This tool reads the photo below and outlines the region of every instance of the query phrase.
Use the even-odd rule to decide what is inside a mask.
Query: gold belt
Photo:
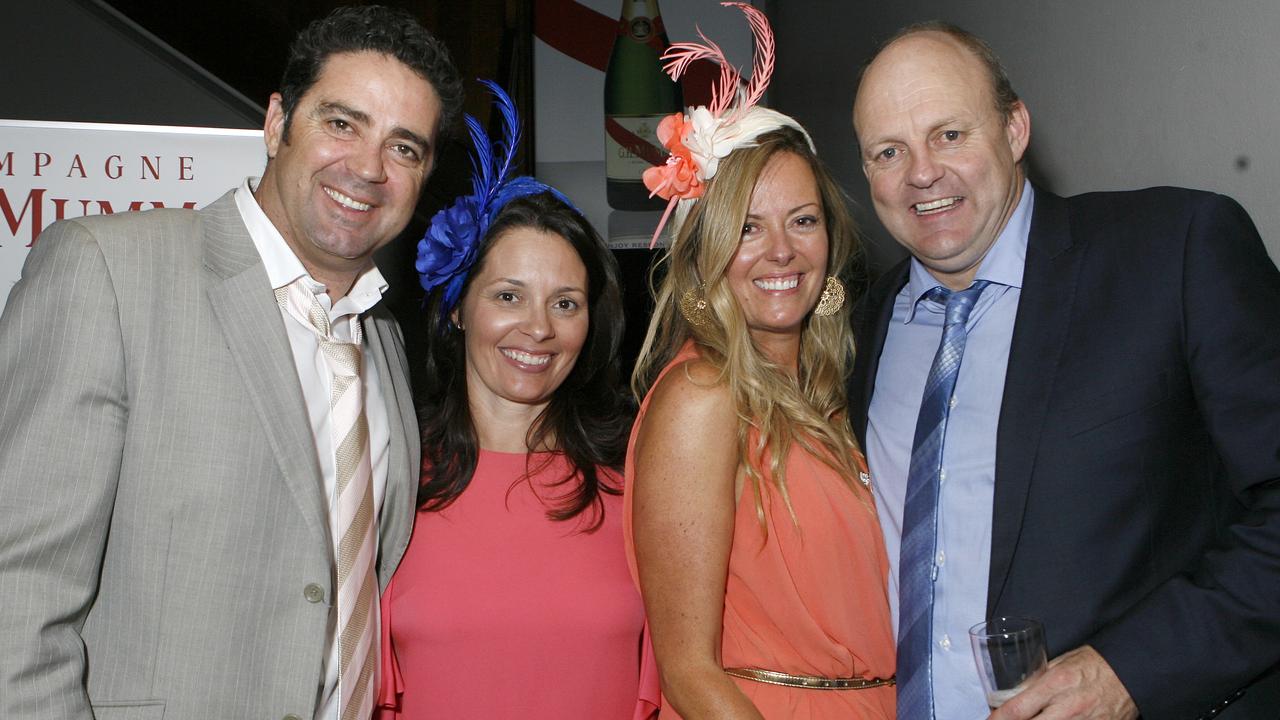
[[[895,678],[831,678],[795,675],[756,668],[725,668],[726,674],[738,678],[776,685],[814,689],[847,690],[865,689],[883,686],[892,686],[896,684]]]

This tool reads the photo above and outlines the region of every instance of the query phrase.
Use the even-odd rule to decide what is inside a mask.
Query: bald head
[[[956,48],[967,51],[983,70],[990,92],[990,96],[999,116],[1008,119],[1019,97],[1013,89],[1005,69],[991,46],[977,36],[953,24],[940,21],[930,21],[906,26],[880,44],[861,69],[858,79],[859,92],[867,74],[885,52],[902,41],[917,36],[943,41],[950,40]]]

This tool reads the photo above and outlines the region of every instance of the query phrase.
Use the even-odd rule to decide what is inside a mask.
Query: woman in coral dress
[[[894,649],[886,587],[888,566],[862,457],[845,416],[844,377],[853,352],[840,275],[854,255],[856,238],[839,190],[817,160],[806,132],[791,118],[757,107],[740,107],[667,122],[659,133],[678,159],[648,175],[649,186],[680,205],[652,322],[632,384],[644,398],[627,453],[625,502],[630,557],[643,595],[661,680],[660,718],[744,718],[778,720],[890,719],[895,716]],[[698,148],[714,148],[718,139],[730,148],[712,165]]]
[[[620,469],[630,417],[621,391],[617,354],[623,330],[616,264],[608,247],[562,195],[527,177],[506,181],[500,167],[477,181],[501,180],[438,215],[420,246],[418,269],[428,290],[427,362],[421,377],[424,471],[414,532],[399,568],[382,598],[382,720],[560,720],[569,718],[631,720],[637,706],[643,615],[642,603],[628,573],[622,537]],[[513,137],[501,150],[515,152]]]

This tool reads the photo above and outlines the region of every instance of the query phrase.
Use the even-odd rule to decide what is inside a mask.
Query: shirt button
[[[946,480],[947,473],[944,467],[939,470],[939,481],[942,482]]]
[[[300,716],[293,714],[286,714],[282,720],[301,720]]]
[[[321,603],[325,598],[325,591],[319,584],[311,583],[305,586],[303,595],[307,601],[313,603]]]
[[[945,551],[939,550],[936,557],[936,564],[940,567],[945,564]]]
[[[949,651],[951,647],[951,643],[949,635],[944,634],[942,638],[939,642],[939,646],[944,650]]]
[[[955,396],[954,395],[950,397],[949,403],[949,407],[951,408],[955,408],[957,404],[957,400]]]

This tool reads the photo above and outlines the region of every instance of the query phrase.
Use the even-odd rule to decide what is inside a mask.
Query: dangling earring
[[[702,287],[687,289],[682,295],[678,303],[681,314],[689,325],[696,328],[704,328],[710,325],[707,299],[701,293]]]
[[[833,315],[841,309],[845,300],[845,293],[844,286],[836,276],[828,276],[817,305],[814,310],[814,315],[824,317]]]

